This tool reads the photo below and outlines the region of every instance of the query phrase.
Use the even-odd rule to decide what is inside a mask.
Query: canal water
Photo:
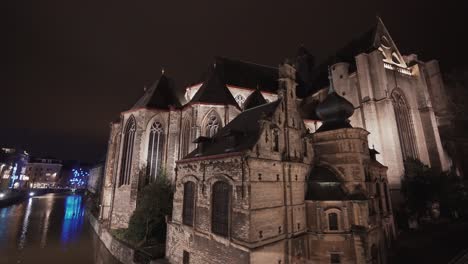
[[[84,199],[81,195],[65,194],[48,194],[43,196],[33,197],[19,204],[4,208],[0,208],[0,264],[32,263],[37,264],[89,264],[108,264],[119,264],[110,254],[94,232],[85,216]]]

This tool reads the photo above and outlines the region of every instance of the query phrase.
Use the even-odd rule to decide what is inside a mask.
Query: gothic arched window
[[[135,119],[132,115],[127,122],[125,126],[122,153],[121,165],[119,181],[119,186],[126,185],[130,183],[130,178],[132,165],[133,149],[136,127],[136,123]]]
[[[162,167],[162,161],[164,145],[164,140],[165,136],[163,127],[161,123],[156,121],[151,126],[149,133],[148,149],[147,162],[147,166],[150,182],[154,181],[160,171]]]
[[[195,186],[194,182],[188,182],[184,184],[183,208],[183,214],[182,212],[183,220],[183,224],[190,226],[193,226],[194,214],[195,191]]]
[[[229,229],[228,227],[229,223],[229,219],[230,195],[231,195],[230,186],[227,182],[219,181],[213,184],[212,191],[212,211],[211,228],[213,233],[226,237],[228,236]]]
[[[338,214],[334,212],[328,214],[328,220],[329,230],[334,231],[338,230],[339,229],[338,220]]]
[[[239,106],[242,108],[244,104],[245,100],[245,98],[240,94],[239,94],[235,96],[235,99]]]
[[[273,129],[273,151],[274,151],[278,152],[279,150],[279,132],[276,128],[274,131]]]
[[[400,92],[394,91],[392,94],[392,101],[395,113],[398,131],[402,153],[404,160],[411,159],[418,159],[418,153],[414,131],[412,118],[410,110],[408,105],[404,97]]]
[[[383,213],[383,197],[381,195],[380,185],[377,181],[375,184],[376,192],[376,196],[378,200],[378,206],[380,213]]]
[[[191,135],[191,128],[190,121],[189,119],[185,119],[182,124],[181,135],[181,158],[185,157],[189,152],[190,151]]]
[[[205,128],[205,136],[209,137],[213,137],[217,132],[221,125],[220,126],[220,121],[218,116],[215,112],[211,112],[213,113],[210,113],[206,121]]]
[[[391,208],[391,201],[388,189],[388,186],[386,182],[384,184],[384,192],[386,208],[387,212],[390,212]]]

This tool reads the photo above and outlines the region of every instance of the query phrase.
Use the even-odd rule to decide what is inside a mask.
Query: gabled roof
[[[316,109],[318,105],[320,102],[317,100],[307,100],[305,99],[300,102],[299,109],[298,109],[301,116],[304,120],[317,120],[317,121],[321,120],[317,115],[316,113]]]
[[[187,155],[184,159],[198,157],[208,156],[228,153],[231,152],[239,152],[251,149],[257,142],[261,132],[261,127],[260,120],[271,119],[281,100],[277,100],[277,101],[249,109],[241,113],[229,123],[225,127],[221,128],[215,136],[209,140],[203,142],[202,152],[199,146],[192,152]]]
[[[169,109],[170,106],[179,107],[181,106],[181,104],[175,93],[175,88],[174,81],[163,74],[158,81],[155,82],[150,88],[145,91],[145,93],[137,102],[131,109],[143,108],[141,107],[164,109]]]
[[[208,77],[193,97],[190,102],[193,103],[208,103],[228,105],[232,105],[238,107],[238,105],[231,93],[226,86],[220,75],[222,74],[216,65],[211,71]]]
[[[307,185],[306,200],[329,201],[356,200],[364,200],[368,198],[366,196],[361,189],[353,193],[349,193],[343,188],[342,183],[338,176],[327,168],[321,167],[319,166],[312,170],[307,181]]]
[[[324,61],[314,69],[310,78],[312,85],[309,89],[309,94],[312,94],[325,87],[328,85],[328,68],[329,66],[339,62],[346,62],[350,64],[349,72],[353,72],[356,70],[355,57],[356,56],[362,53],[369,53],[381,47],[383,36],[388,40],[387,46],[388,44],[392,50],[394,50],[398,57],[402,59],[402,57],[383,22],[380,17],[377,17],[375,25],[366,31],[357,38],[353,39],[342,48],[338,50],[335,54]]]
[[[248,110],[248,109],[262,105],[267,103],[267,102],[261,93],[260,90],[256,89],[252,94],[251,93],[245,101],[243,106],[244,110]]]
[[[230,59],[217,56],[215,59],[216,68],[220,70],[221,77],[227,85],[229,85],[247,88],[254,88],[258,87],[260,90],[270,92],[276,92],[278,85],[278,68],[239,60]]]

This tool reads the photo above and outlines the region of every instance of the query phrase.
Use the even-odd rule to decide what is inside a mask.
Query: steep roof
[[[231,93],[226,86],[220,75],[221,75],[221,72],[216,65],[211,71],[208,77],[193,97],[190,102],[193,103],[206,103],[221,104],[232,105],[238,107],[238,105]]]
[[[253,88],[258,87],[260,90],[270,92],[276,92],[278,85],[278,68],[239,60],[236,60],[217,56],[215,59],[216,66],[220,71],[222,79],[229,85],[248,88]]]
[[[382,20],[377,16],[376,22],[373,26],[358,37],[352,40],[334,54],[325,60],[312,71],[310,79],[313,87],[309,87],[309,94],[312,94],[327,86],[328,82],[328,68],[329,66],[339,62],[346,62],[350,64],[349,72],[354,72],[356,69],[355,56],[356,56],[362,53],[368,53],[379,48],[381,44],[381,40],[380,36],[385,36],[388,40],[389,44],[399,57],[402,57],[391,37]]]
[[[145,107],[150,108],[169,109],[170,106],[179,107],[181,106],[181,104],[175,93],[175,88],[174,81],[163,74],[158,81],[155,82],[150,88],[146,90],[144,94],[137,102],[132,108],[133,109]]]
[[[277,101],[249,109],[241,113],[229,123],[225,127],[221,128],[213,138],[204,140],[201,152],[199,146],[192,152],[187,155],[184,159],[222,154],[232,152],[241,152],[252,148],[256,143],[260,135],[261,126],[259,121],[263,119],[271,119],[281,100],[277,100]]]
[[[256,89],[252,94],[251,93],[245,101],[243,106],[244,110],[247,110],[254,107],[262,105],[267,103],[267,102],[261,93],[260,90]]]
[[[300,114],[303,119],[308,120],[322,120],[317,116],[316,112],[316,109],[318,105],[320,102],[317,100],[308,100],[307,102],[305,98],[300,104],[298,109]]]
[[[319,166],[312,170],[309,176],[307,185],[306,200],[329,201],[354,200],[363,200],[368,199],[362,190],[358,190],[353,193],[349,193],[343,188],[342,183],[338,176],[328,169]]]

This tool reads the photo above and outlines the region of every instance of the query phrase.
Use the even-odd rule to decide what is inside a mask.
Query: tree
[[[409,160],[405,162],[405,176],[402,181],[402,192],[405,199],[404,207],[410,215],[420,217],[428,214],[429,206],[439,202],[441,213],[446,216],[451,216],[454,211],[459,213],[466,212],[468,207],[468,201],[467,190],[460,177],[457,176],[452,173],[446,173],[438,171],[429,167],[418,160]]]
[[[137,206],[130,219],[128,228],[125,234],[126,239],[140,246],[150,243],[164,243],[166,236],[166,223],[165,218],[172,213],[173,188],[170,182],[167,178],[164,172],[160,172],[154,182],[142,187],[137,198]],[[140,176],[146,174],[146,169],[141,169]]]

